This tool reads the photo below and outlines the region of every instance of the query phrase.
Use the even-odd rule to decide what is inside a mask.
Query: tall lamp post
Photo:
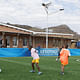
[[[51,4],[51,2],[50,2],[46,4],[44,3],[42,3],[42,5],[45,9],[47,16],[47,22],[46,35],[46,48],[48,48],[48,8]],[[63,11],[65,9],[59,9],[59,11]]]

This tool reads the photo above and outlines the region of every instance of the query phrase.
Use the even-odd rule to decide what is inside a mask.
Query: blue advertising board
[[[42,56],[58,56],[58,53],[59,49],[57,48],[41,48],[40,51],[39,55]],[[80,56],[80,49],[69,49],[71,56]]]
[[[0,57],[20,57],[31,56],[31,52],[27,49],[29,48],[0,48]],[[40,48],[39,53],[38,51],[39,56],[58,56],[58,48]],[[71,54],[71,56],[80,56],[80,49],[69,49]]]
[[[80,56],[80,49],[69,49],[70,51],[71,56]]]
[[[31,54],[29,50],[27,49],[29,48],[0,48],[0,57],[18,57],[31,56]]]
[[[42,56],[57,56],[58,54],[58,49],[56,48],[40,48],[39,55]]]

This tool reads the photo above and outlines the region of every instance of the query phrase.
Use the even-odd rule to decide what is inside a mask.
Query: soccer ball
[[[1,68],[0,71],[1,72],[2,72]]]

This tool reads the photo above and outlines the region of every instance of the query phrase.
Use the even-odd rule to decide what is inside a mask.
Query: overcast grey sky
[[[42,2],[50,2],[50,1],[52,2],[51,7],[50,5],[48,12],[49,10],[49,14],[52,14],[48,16],[48,26],[56,26],[61,24],[65,24],[69,26],[70,28],[76,32],[78,32],[80,35],[80,0],[0,0],[0,22],[8,22],[16,24],[22,24],[29,25],[34,27],[38,27],[42,28],[47,26],[46,15],[46,13],[44,9],[41,5]],[[64,8],[64,11],[60,12],[57,10],[61,8]],[[57,12],[57,13],[54,12],[58,11]]]

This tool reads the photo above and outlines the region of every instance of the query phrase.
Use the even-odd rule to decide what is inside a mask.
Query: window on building
[[[25,36],[23,39],[23,46],[27,46],[27,38]]]
[[[0,49],[2,46],[2,36],[0,36]]]
[[[1,41],[2,37],[0,34],[0,39]]]
[[[56,39],[56,47],[58,47],[58,43],[59,43],[58,39]]]
[[[56,42],[54,37],[53,40],[53,47],[55,47],[55,42]]]
[[[40,44],[43,40],[42,38],[36,38],[36,44]]]
[[[58,47],[61,47],[61,39],[59,39],[58,42]]]
[[[32,39],[30,35],[29,41],[29,45],[32,45]]]
[[[7,46],[10,46],[10,36],[6,36],[7,44]]]
[[[17,43],[17,37],[13,37],[13,46],[17,46],[18,41]]]

